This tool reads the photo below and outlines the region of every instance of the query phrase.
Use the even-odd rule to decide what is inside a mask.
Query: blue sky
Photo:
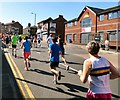
[[[13,20],[20,22],[23,26],[24,27],[25,27],[29,24],[27,23],[31,23],[31,25],[35,25],[34,24],[35,15],[30,12],[36,13],[37,17],[36,23],[37,23],[43,20],[49,18],[47,17],[52,17],[53,19],[58,17],[59,15],[63,15],[63,16],[66,20],[70,20],[79,16],[79,15],[85,6],[90,6],[100,8],[106,9],[111,7],[119,5],[118,4],[118,2],[4,2],[0,3],[0,12],[3,12],[0,15],[0,22],[7,23],[12,21]]]

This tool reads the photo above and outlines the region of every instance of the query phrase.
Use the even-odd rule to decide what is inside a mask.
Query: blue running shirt
[[[62,52],[61,47],[60,49],[60,45],[59,47],[56,43],[52,43],[51,45],[50,43],[49,49],[53,51],[51,52],[50,57],[50,61],[57,62],[59,62],[59,53]]]

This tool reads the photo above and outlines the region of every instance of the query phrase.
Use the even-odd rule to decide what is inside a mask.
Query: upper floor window
[[[76,26],[77,25],[77,21],[74,21],[74,26]]]
[[[120,18],[120,9],[118,12],[118,18]]]
[[[92,18],[85,18],[87,19],[83,19],[81,22],[81,27],[91,27],[92,25]]]
[[[120,16],[120,11],[114,11],[116,12],[112,12],[108,13],[108,19],[110,19],[119,18]]]
[[[100,21],[103,21],[104,19],[104,15],[100,15],[100,18],[99,16]]]
[[[68,23],[67,22],[67,27],[71,27],[72,26],[72,22]]]

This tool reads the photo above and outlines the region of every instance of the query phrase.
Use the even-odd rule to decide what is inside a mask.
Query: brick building
[[[88,6],[86,6],[82,11],[78,17],[71,20],[65,23],[65,41],[68,42],[72,41],[72,43],[83,44],[87,44],[89,41],[94,40],[95,40],[101,43],[105,43],[103,42],[107,39],[109,39],[110,43],[110,46],[116,46],[116,43],[118,43],[120,47],[120,45],[120,13],[120,6],[118,6],[106,9],[102,9]],[[119,41],[119,42],[115,42],[118,41]]]
[[[4,32],[5,33],[10,33],[23,34],[23,26],[18,22],[12,21],[12,22],[4,24],[5,27]]]
[[[38,27],[41,34],[42,34],[43,40],[47,40],[46,39],[49,35],[50,34],[55,34],[56,36],[61,35],[62,35],[63,40],[64,40],[65,32],[65,24],[64,23],[66,22],[66,18],[65,20],[62,15],[59,15],[59,17],[55,19],[52,19],[50,16],[49,18],[38,23]]]

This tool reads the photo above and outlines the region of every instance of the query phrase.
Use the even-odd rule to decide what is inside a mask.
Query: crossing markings
[[[18,68],[14,61],[13,58],[11,57],[10,53],[8,53],[6,54],[5,52],[5,55],[7,55],[7,59],[10,62],[10,66],[11,66],[13,73],[15,73],[16,76],[15,76],[15,78],[18,78],[18,77],[15,71],[15,68],[19,76],[23,80],[25,79],[23,77],[19,69]],[[33,95],[30,89],[28,86],[26,82],[22,81],[23,84],[24,84],[24,86],[29,96],[32,100],[36,100],[34,99],[35,97]],[[22,93],[23,93],[23,96],[27,99],[27,97],[20,83],[18,80],[15,80],[18,81],[18,84],[20,84],[20,88]],[[7,51],[6,49],[5,51]],[[13,66],[14,66],[14,69]],[[12,65],[12,64],[14,64]],[[8,55],[7,54],[8,54]],[[10,61],[11,60],[11,61]],[[12,63],[11,63],[12,62]],[[21,88],[22,88],[22,89]]]

